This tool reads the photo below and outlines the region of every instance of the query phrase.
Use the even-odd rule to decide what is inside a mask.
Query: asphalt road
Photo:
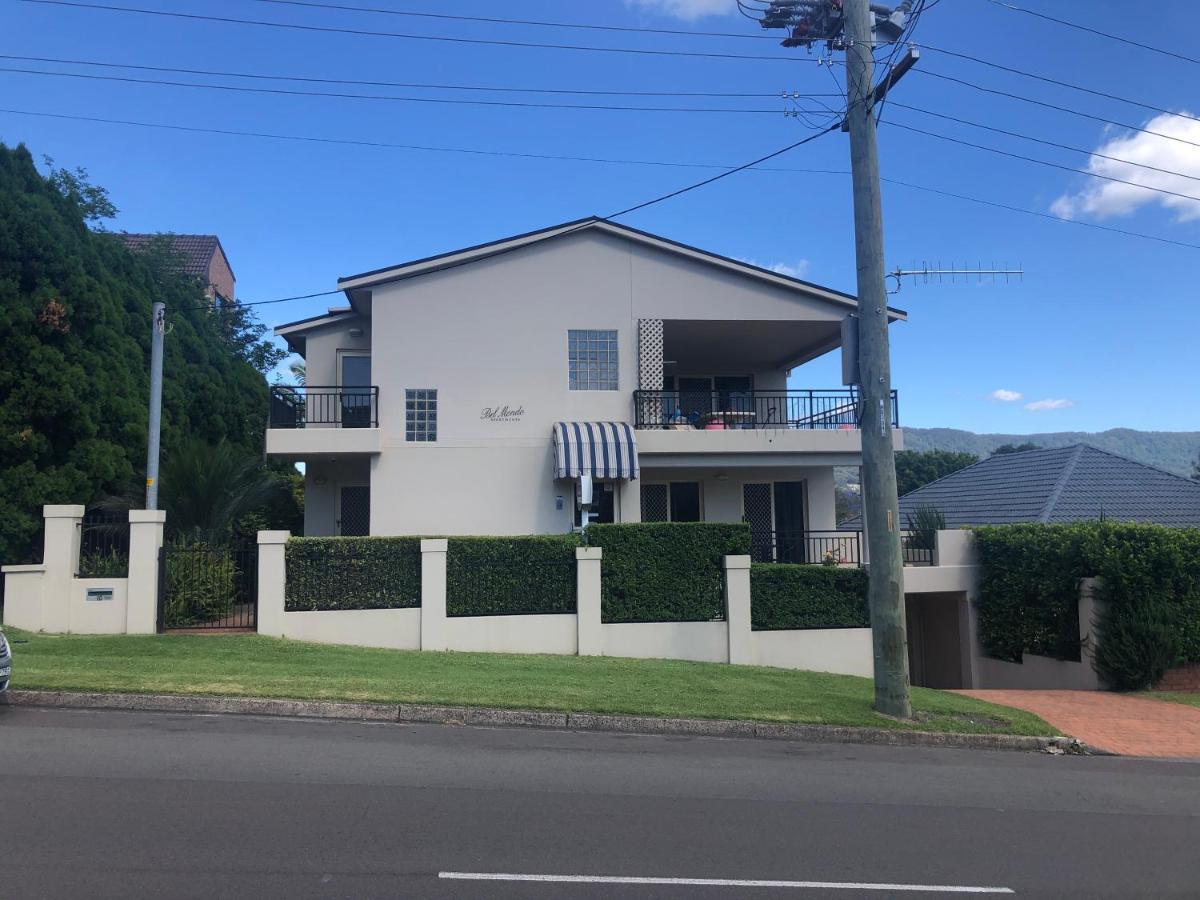
[[[1009,888],[1019,896],[1200,897],[1200,763],[992,752],[354,723],[149,713],[58,711],[0,707],[0,898],[206,897],[369,898],[419,897],[656,898],[965,896],[901,890],[902,885]],[[439,873],[726,880],[725,884],[478,880],[441,877]],[[754,887],[761,880],[802,883]]]

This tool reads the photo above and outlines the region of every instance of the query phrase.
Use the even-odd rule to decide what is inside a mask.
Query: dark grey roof
[[[934,506],[945,515],[948,527],[1023,522],[1070,522],[1105,518],[1117,521],[1134,521],[1176,526],[1200,526],[1200,483],[1084,444],[1066,447],[995,455],[905,495],[900,501],[901,521],[922,506]]]

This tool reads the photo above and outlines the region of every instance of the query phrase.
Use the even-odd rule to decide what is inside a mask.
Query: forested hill
[[[1034,434],[981,434],[949,428],[905,428],[904,429],[906,450],[940,450],[971,453],[983,458],[1001,446],[1031,443],[1048,448],[1084,443],[1150,465],[1185,476],[1191,476],[1200,450],[1200,431],[1178,432],[1140,431],[1132,429],[1118,428],[1096,433],[1080,432],[1058,432]]]

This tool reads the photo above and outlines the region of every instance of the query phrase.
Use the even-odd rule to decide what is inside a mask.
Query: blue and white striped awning
[[[588,474],[597,479],[636,479],[639,472],[636,443],[633,430],[626,422],[557,422],[553,428],[555,463],[554,478],[575,478]]]

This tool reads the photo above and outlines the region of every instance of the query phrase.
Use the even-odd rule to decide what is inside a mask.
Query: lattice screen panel
[[[744,518],[750,524],[752,540],[751,552],[753,560],[759,562],[771,561],[773,557],[773,531],[772,494],[771,484],[765,483],[745,483],[743,487]]]
[[[643,522],[665,522],[669,520],[668,484],[641,484],[641,514]]]

